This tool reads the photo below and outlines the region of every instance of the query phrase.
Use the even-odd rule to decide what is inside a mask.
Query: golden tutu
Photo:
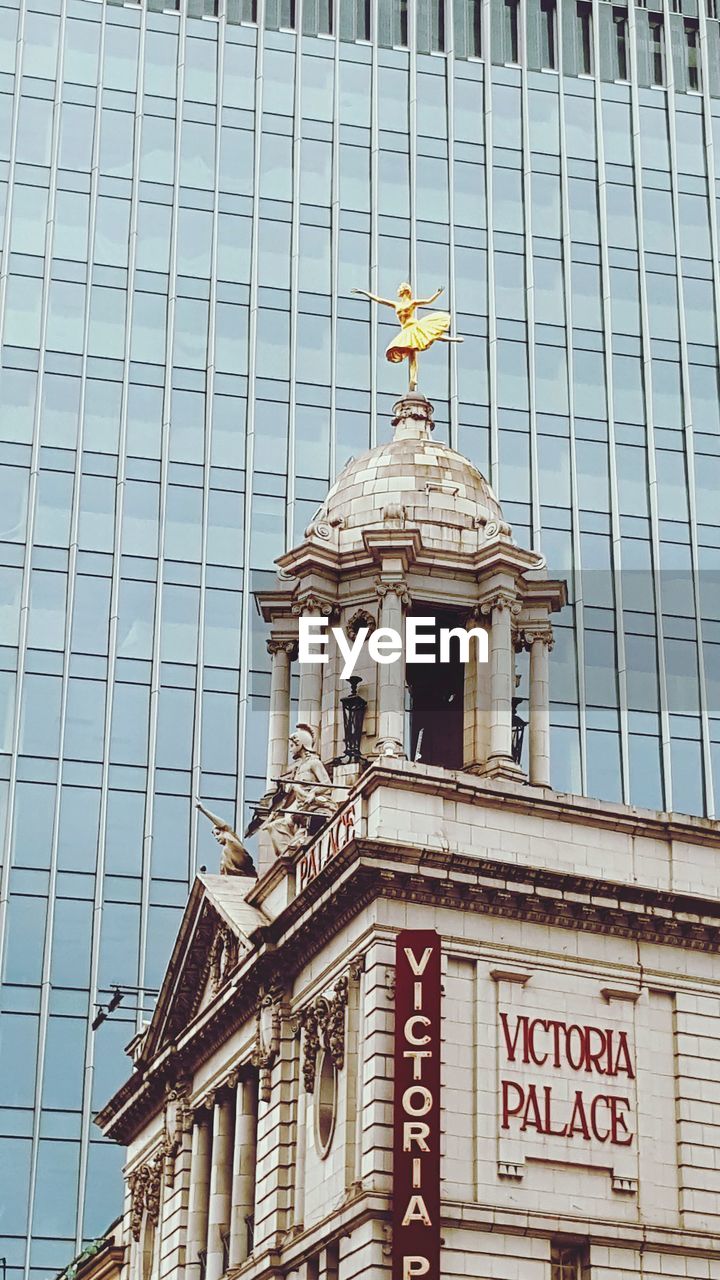
[[[436,341],[449,331],[452,317],[446,312],[434,312],[424,318],[417,320],[410,318],[403,323],[400,331],[387,346],[385,354],[388,361],[397,363],[410,356],[411,353],[426,350]]]

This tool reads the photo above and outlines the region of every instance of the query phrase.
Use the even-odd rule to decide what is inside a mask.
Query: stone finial
[[[424,395],[418,392],[408,392],[394,405],[392,424],[395,429],[394,434],[394,439],[413,438],[421,439],[429,438],[429,434],[434,430],[433,406]]]

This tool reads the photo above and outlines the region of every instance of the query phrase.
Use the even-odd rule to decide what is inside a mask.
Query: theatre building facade
[[[226,1274],[254,1280],[405,1280],[426,1274],[433,1280],[597,1280],[720,1277],[720,830],[709,822],[560,795],[548,786],[551,615],[565,606],[564,585],[548,580],[541,557],[516,545],[492,491],[473,466],[432,436],[432,407],[416,393],[398,403],[392,441],[347,464],[299,546],[280,559],[276,587],[260,599],[273,665],[267,793],[251,825],[259,877],[246,876],[239,837],[215,820],[226,874],[201,874],[194,884],[153,1019],[131,1045],[132,1073],[97,1118],[103,1133],[127,1146],[125,1205],[112,1247],[122,1249],[121,1280],[218,1280]],[[422,616],[450,628],[488,630],[488,662],[482,663],[455,638],[449,663],[373,662],[364,644],[351,686],[341,680],[341,657],[329,646],[326,663],[299,665],[299,706],[290,705],[299,617],[327,618],[351,639]]]

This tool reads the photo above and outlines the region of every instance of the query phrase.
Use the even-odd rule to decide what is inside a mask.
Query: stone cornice
[[[576,795],[555,792],[548,788],[537,788],[525,783],[490,781],[469,773],[452,773],[441,768],[406,762],[406,766],[375,763],[362,777],[357,789],[367,796],[382,785],[416,793],[425,791],[457,801],[482,804],[492,808],[554,819],[559,821],[613,830],[631,835],[642,835],[667,841],[672,839],[720,848],[720,823],[710,819],[636,808]]]

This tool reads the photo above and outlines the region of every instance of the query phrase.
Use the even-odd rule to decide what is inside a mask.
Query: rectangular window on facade
[[[593,43],[592,20],[592,5],[591,0],[578,0],[577,7],[578,59],[578,70],[580,74],[593,75]]]
[[[364,40],[369,41],[371,37],[371,9],[370,0],[346,0],[340,7],[339,19],[340,27],[339,35],[341,40],[351,41]]]
[[[699,28],[697,19],[684,19],[684,26],[686,54],[687,88],[692,91],[700,91],[700,59]]]
[[[265,28],[276,30],[281,29],[294,30],[296,23],[296,9],[295,0],[266,0],[265,9]]]
[[[614,79],[628,80],[628,18],[626,9],[613,8],[613,21],[615,32],[615,72]]]
[[[551,1280],[589,1280],[589,1272],[587,1252],[586,1247],[570,1246],[555,1242],[551,1247]]]
[[[416,48],[418,53],[443,52],[445,48],[445,0],[416,0],[415,15],[415,28]]]
[[[516,64],[519,60],[519,0],[493,0],[491,21],[492,61],[497,64]]]
[[[664,63],[664,27],[662,14],[651,14],[648,16],[649,38],[650,72],[650,80],[652,85],[661,85],[665,84]]]
[[[334,31],[333,18],[333,12],[334,0],[304,0],[303,7],[303,33],[307,35],[332,35]]]
[[[456,58],[480,57],[482,48],[481,25],[482,4],[480,0],[455,0],[453,8],[454,36],[454,52]]]

